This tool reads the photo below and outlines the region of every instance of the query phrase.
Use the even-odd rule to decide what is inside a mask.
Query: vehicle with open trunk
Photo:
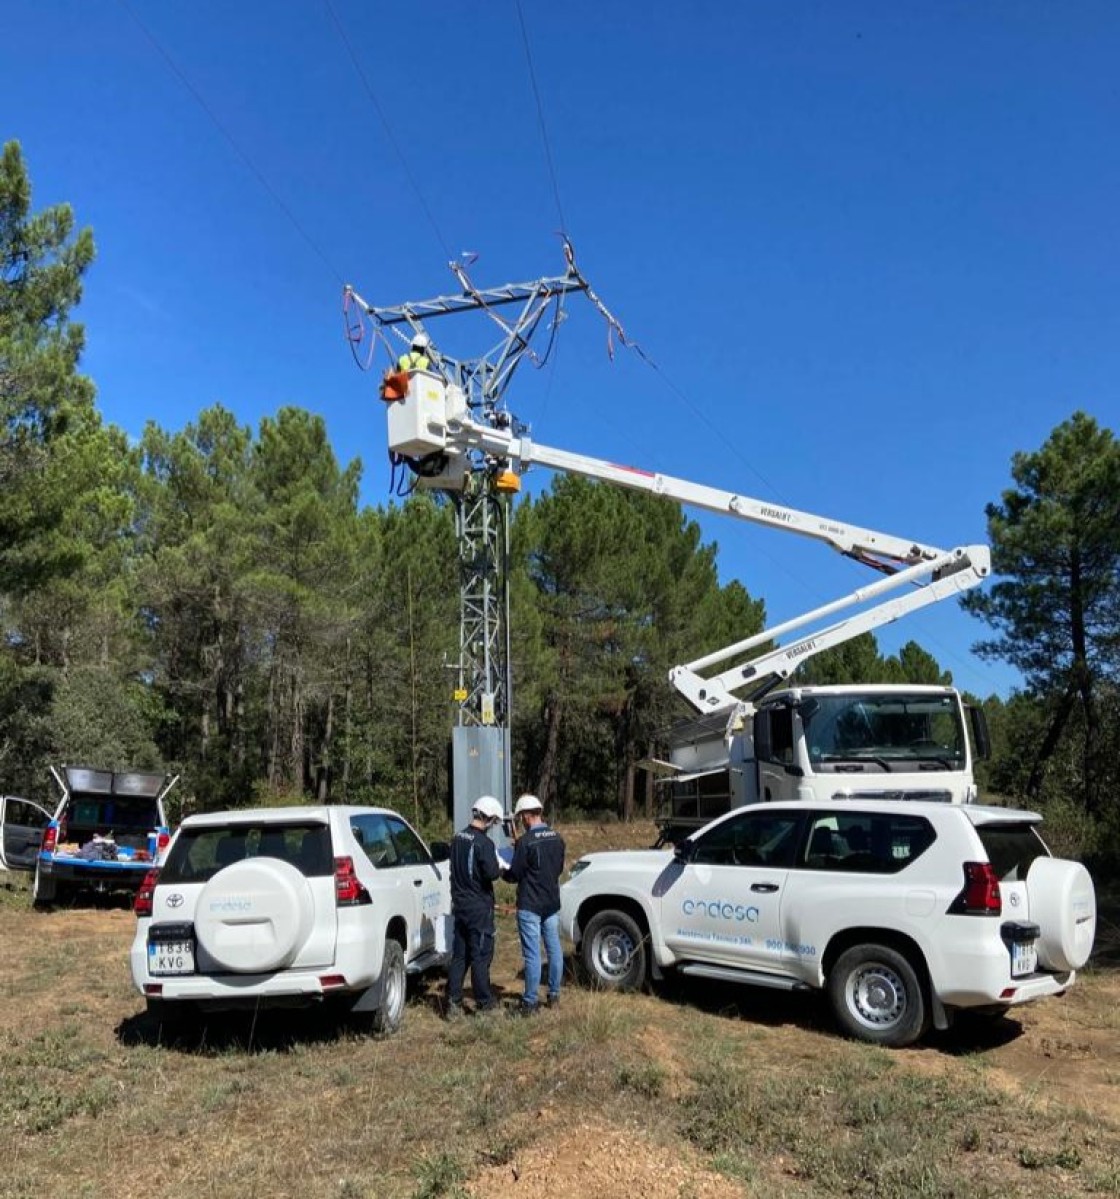
[[[169,838],[169,826],[164,801],[178,778],[162,772],[120,771],[65,765],[49,770],[60,796],[52,811],[31,801],[5,796],[0,816],[3,825],[4,863],[11,869],[34,870],[33,905],[43,907],[71,899],[83,890],[104,894],[114,892],[133,893]]]

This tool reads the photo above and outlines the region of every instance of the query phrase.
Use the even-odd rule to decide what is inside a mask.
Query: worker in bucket
[[[412,338],[409,351],[403,354],[398,358],[397,369],[404,372],[425,371],[431,367],[431,339],[426,333],[418,332]]]
[[[541,976],[541,943],[543,939],[547,956],[548,974],[547,1006],[558,1006],[563,968],[563,960],[559,931],[560,898],[559,881],[564,868],[565,846],[562,837],[544,821],[541,799],[531,794],[524,794],[516,801],[514,817],[521,822],[523,832],[517,839],[510,864],[502,877],[517,884],[516,915],[524,968],[524,994],[516,1011],[518,1015],[530,1016],[536,1014]]]
[[[451,839],[450,865],[451,910],[453,925],[452,950],[447,989],[447,1017],[452,1020],[463,1014],[463,983],[469,965],[473,995],[477,1012],[497,1010],[498,1005],[491,989],[490,970],[495,945],[495,909],[494,882],[499,876],[500,868],[495,845],[488,831],[502,823],[503,807],[493,796],[482,796],[473,805],[470,823]]]

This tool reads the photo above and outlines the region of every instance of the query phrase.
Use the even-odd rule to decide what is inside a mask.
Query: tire
[[[386,940],[380,982],[380,1006],[372,1013],[371,1026],[373,1033],[382,1036],[388,1036],[397,1032],[403,1023],[407,991],[407,982],[404,953],[397,941]]]
[[[312,931],[315,906],[305,877],[293,866],[277,859],[262,857],[240,861],[223,868],[207,882],[199,896],[194,917],[195,934],[200,948],[221,968],[236,973],[267,973],[290,966]],[[250,903],[254,922],[250,925],[243,921],[245,903]]]
[[[1030,920],[1039,925],[1038,958],[1041,967],[1063,973],[1082,968],[1088,960],[1093,946],[1096,924],[1096,896],[1091,876],[1081,863],[1040,856],[1031,865],[1026,878]]]
[[[841,1030],[852,1038],[889,1047],[902,1047],[913,1043],[923,1035],[929,1024],[928,1006],[923,985],[914,967],[906,956],[894,949],[878,944],[860,944],[845,951],[834,964],[829,974],[827,988],[830,1003]]]
[[[645,934],[635,919],[625,912],[617,910],[605,910],[596,914],[589,922],[582,938],[580,950],[582,964],[593,986],[603,990],[632,991],[642,987],[648,974],[648,959]]]
[[[37,865],[33,881],[32,898],[33,907],[40,909],[45,908],[56,902],[58,890],[57,880],[52,877],[43,875],[41,868]]]

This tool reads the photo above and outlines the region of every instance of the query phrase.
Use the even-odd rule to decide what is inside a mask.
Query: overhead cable
[[[529,41],[522,8],[520,0],[514,0],[532,89],[535,101],[540,132],[563,236],[567,237],[568,229],[561,199],[559,185],[548,134]]]
[[[188,78],[169,53],[126,0],[117,1],[128,14],[172,72],[208,117],[234,151],[283,213],[308,246],[338,281],[344,282],[343,276],[331,262],[322,249],[296,217],[292,210],[271,185],[260,169],[239,144],[208,103],[201,93]]]
[[[447,242],[395,136],[387,116],[374,91],[339,18],[330,0],[324,0],[325,6],[370,102],[380,120],[383,130],[428,221],[448,260],[453,257]]]

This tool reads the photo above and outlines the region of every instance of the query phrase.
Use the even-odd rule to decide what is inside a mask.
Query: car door
[[[686,841],[678,876],[659,891],[661,926],[666,943],[678,958],[719,963],[743,969],[781,970],[782,948],[780,912],[787,877],[801,836],[803,814],[795,810],[755,807],[732,815]]]
[[[417,901],[418,952],[427,953],[437,949],[437,924],[450,909],[449,872],[441,869],[435,864],[425,843],[403,819],[388,815],[387,821],[398,855],[400,868],[408,874],[410,888]]]
[[[2,831],[0,838],[0,867],[10,870],[35,870],[43,830],[51,819],[51,814],[34,802],[16,796],[1,796],[0,801],[0,824]]]
[[[416,861],[417,853],[414,845],[410,847],[406,833],[412,833],[402,821],[385,813],[365,813],[351,817],[351,828],[356,840],[377,872],[377,889],[395,911],[404,916],[408,931],[408,959],[422,952],[424,942],[422,912],[423,866]],[[425,861],[428,856],[420,842]]]

